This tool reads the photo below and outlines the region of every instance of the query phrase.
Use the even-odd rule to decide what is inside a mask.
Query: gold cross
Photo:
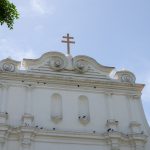
[[[71,39],[75,39],[74,38],[69,36],[69,34],[66,35],[68,36],[65,36],[61,37],[67,40],[63,40],[60,42],[67,43],[67,54],[70,55],[70,44],[75,44],[75,42],[74,41],[70,41]]]

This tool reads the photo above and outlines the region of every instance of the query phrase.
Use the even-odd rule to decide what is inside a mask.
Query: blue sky
[[[10,31],[6,26],[0,26],[0,60],[10,56],[14,59],[20,60],[23,58],[37,58],[47,51],[58,51],[66,53],[66,46],[60,42],[63,35],[69,33],[75,38],[76,44],[72,46],[72,55],[74,56],[82,54],[87,55],[95,59],[100,63],[104,65],[116,67],[117,70],[124,68],[133,72],[136,76],[137,82],[146,84],[142,97],[145,113],[150,124],[150,59],[150,1],[148,0],[24,0],[11,0],[17,7],[20,13],[20,19],[15,22],[14,30]]]

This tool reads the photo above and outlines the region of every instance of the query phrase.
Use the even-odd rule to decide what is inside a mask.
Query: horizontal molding
[[[53,75],[54,76],[42,76],[35,74],[30,74],[16,73],[11,72],[7,73],[0,73],[1,83],[14,84],[15,82],[18,84],[33,84],[37,86],[41,86],[42,87],[40,84],[38,85],[37,82],[45,84],[44,86],[54,86],[60,85],[64,87],[69,87],[76,88],[77,85],[80,85],[80,89],[90,88],[91,92],[95,91],[106,90],[112,92],[112,91],[116,93],[119,92],[120,90],[123,94],[124,92],[124,91],[128,93],[135,93],[139,95],[141,95],[141,92],[144,86],[143,84],[139,84],[131,85],[133,84],[119,82],[115,80],[106,80],[83,78],[76,78],[63,76],[57,77]],[[23,83],[21,82],[24,81]],[[117,92],[115,92],[116,90]]]
[[[54,130],[56,131],[45,129],[38,129],[34,127],[24,127],[26,126],[14,127],[8,126],[2,125],[4,126],[0,126],[0,131],[5,131],[5,135],[4,139],[8,140],[12,140],[17,141],[19,142],[23,135],[27,135],[29,134],[31,136],[27,136],[31,141],[35,142],[39,142],[58,143],[66,143],[90,144],[99,145],[103,144],[107,144],[108,145],[113,139],[117,139],[120,141],[120,145],[121,143],[125,143],[127,144],[134,143],[137,139],[137,141],[141,141],[142,143],[146,143],[147,141],[147,136],[143,134],[127,134],[120,132],[116,132],[116,131],[108,133],[109,132],[101,133],[102,134],[98,133],[73,131],[64,131]],[[3,137],[1,134],[3,132],[0,132],[0,136]]]

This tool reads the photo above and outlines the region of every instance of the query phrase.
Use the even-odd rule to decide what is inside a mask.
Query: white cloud
[[[44,27],[42,26],[44,25],[38,25],[34,27],[34,30],[37,31],[42,31]]]
[[[53,15],[55,12],[55,7],[52,3],[51,0],[29,0],[20,5],[18,3],[18,7],[17,8],[19,9],[20,17],[21,15],[20,20],[23,17],[27,17],[27,18],[31,17],[47,15]]]
[[[50,15],[54,13],[55,10],[53,5],[48,5],[48,1],[47,3],[46,0],[30,0],[30,3],[32,11],[36,12],[37,13],[42,15],[49,14],[50,14]]]
[[[22,50],[22,49],[15,45],[10,41],[9,41],[6,39],[0,39],[0,55],[1,53],[0,58],[1,60],[7,58],[7,57],[11,57],[13,59],[18,60],[22,60],[24,58],[35,58],[36,56],[31,48]]]

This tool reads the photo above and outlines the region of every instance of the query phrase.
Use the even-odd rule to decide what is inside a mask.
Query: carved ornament
[[[64,69],[66,67],[66,63],[64,59],[58,56],[54,56],[52,57],[51,57],[49,62],[50,68],[55,70],[58,71]]]
[[[86,61],[82,60],[78,60],[74,62],[74,68],[77,72],[82,73],[84,73],[88,71],[88,63]]]
[[[122,71],[120,71],[116,72],[115,77],[115,79],[119,80],[119,81],[128,83],[135,84],[136,78],[135,76],[132,72],[124,70]]]
[[[1,70],[7,72],[15,72],[17,69],[18,71],[18,69],[21,64],[21,62],[13,60],[9,58],[8,58],[6,59],[5,59],[0,62]]]

